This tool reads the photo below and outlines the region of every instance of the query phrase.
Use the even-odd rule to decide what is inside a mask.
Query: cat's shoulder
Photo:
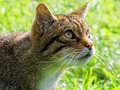
[[[9,46],[9,45],[14,43],[16,39],[16,38],[20,37],[23,33],[12,33],[10,34],[0,35],[0,47],[2,47]]]

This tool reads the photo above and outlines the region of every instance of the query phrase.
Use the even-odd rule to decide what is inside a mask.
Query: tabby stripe
[[[48,41],[50,42],[46,43],[46,44],[42,50],[40,51],[43,52],[48,49],[48,48],[56,39],[57,38],[61,35],[59,35],[55,37]]]
[[[61,46],[57,48],[54,52],[51,53],[54,54],[58,52],[64,48],[68,46],[69,45],[63,45],[65,46]]]
[[[79,33],[80,36],[82,33],[79,23],[78,23],[74,21],[73,22],[77,27],[78,32],[77,30],[78,34]]]
[[[78,28],[78,32],[80,28],[79,25],[80,23],[80,25],[83,30],[83,26],[82,26],[80,21],[76,19],[79,23],[76,22],[73,20],[72,21],[70,17],[65,15],[65,16],[69,21],[74,23]],[[80,29],[81,33],[78,34],[81,34],[82,32]]]
[[[82,22],[79,21],[81,20],[75,20],[80,23],[76,23],[78,24],[79,31],[81,32],[81,35],[84,35],[82,33],[83,31],[81,30],[84,30],[84,25],[83,27]]]
[[[72,21],[69,16],[65,15],[64,15],[71,23]]]
[[[58,39],[56,39],[56,41],[62,43],[66,44],[68,42],[61,41]]]
[[[78,23],[79,22],[82,29],[81,30],[84,30],[84,26],[82,25],[83,21],[82,24],[78,19]],[[81,31],[81,32],[82,32],[83,31]]]
[[[49,41],[44,47],[41,51],[42,52],[43,52],[48,49],[49,46],[55,41],[59,42],[60,43],[66,44],[68,42],[59,41],[61,40],[57,39],[60,35],[59,35],[55,37],[50,40]]]

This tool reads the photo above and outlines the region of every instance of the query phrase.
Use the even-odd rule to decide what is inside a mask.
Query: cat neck
[[[63,67],[51,67],[47,66],[49,67],[44,68],[44,70],[41,76],[41,80],[38,82],[37,89],[35,90],[54,90],[56,86],[56,85],[58,82],[59,78],[63,73],[65,70],[63,70]]]
[[[31,50],[31,39],[30,35],[31,37],[31,32],[28,32],[16,38],[16,48],[15,46],[14,50],[16,54],[16,58],[23,60],[22,61],[21,63],[25,66],[23,67],[25,71],[24,73],[29,73],[29,77],[31,78],[32,86],[29,87],[33,88],[30,90],[54,90],[54,89],[56,86],[58,80],[61,75],[65,70],[63,66],[59,67],[59,65],[54,65],[56,64],[49,62],[51,63],[46,63],[46,58],[48,59],[50,59],[46,57],[44,58],[40,56],[42,55],[36,55],[36,53],[29,53],[29,50]],[[22,81],[23,83],[26,77],[26,82],[29,82],[29,79],[27,79],[27,74],[23,74],[25,75]],[[30,72],[34,72],[34,74],[31,74],[30,76]],[[31,65],[33,65],[28,67],[29,64]],[[32,67],[31,70],[29,67]],[[41,62],[43,61],[44,63]],[[37,78],[32,78],[35,77]],[[34,60],[34,64],[33,62]],[[32,64],[30,64],[31,62]],[[38,59],[39,58],[41,59]],[[39,63],[41,64],[38,64]],[[24,85],[23,86],[24,88]]]

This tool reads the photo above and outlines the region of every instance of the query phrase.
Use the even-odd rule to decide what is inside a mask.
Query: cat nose
[[[89,42],[87,43],[86,43],[85,47],[87,47],[90,51],[91,49],[93,45],[93,44]]]
[[[81,39],[81,43],[90,50],[92,49],[93,43],[89,38],[85,37]]]

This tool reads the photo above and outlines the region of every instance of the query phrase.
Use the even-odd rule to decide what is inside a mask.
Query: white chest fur
[[[44,70],[42,75],[41,79],[42,78],[39,82],[37,88],[37,90],[54,90],[55,87],[59,78],[61,71],[61,69],[51,68],[53,69],[51,69],[46,70],[45,68],[45,72]]]

